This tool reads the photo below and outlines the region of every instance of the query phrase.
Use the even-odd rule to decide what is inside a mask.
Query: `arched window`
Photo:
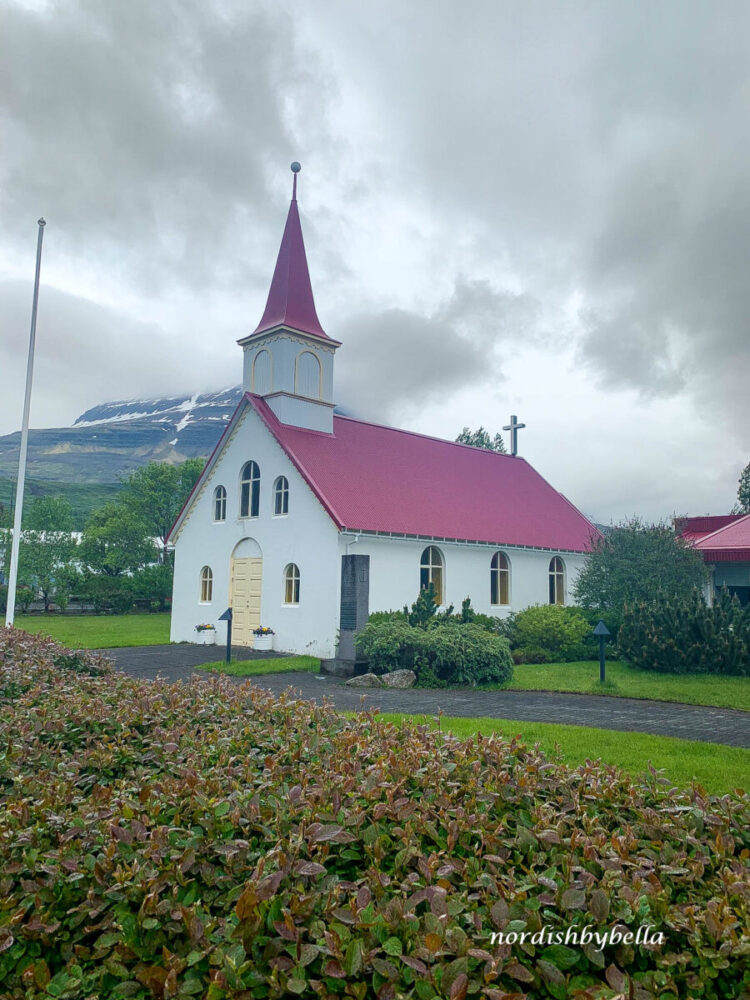
[[[274,515],[284,515],[288,514],[289,502],[289,487],[288,480],[283,476],[279,476],[274,483]]]
[[[243,467],[241,475],[240,517],[257,517],[259,513],[260,489],[260,473],[258,465],[253,461],[249,461]]]
[[[306,351],[299,354],[296,360],[295,373],[295,393],[307,397],[317,399],[321,397],[321,366],[318,357],[310,351]]]
[[[213,579],[212,571],[209,566],[204,566],[201,571],[200,578],[200,603],[209,603],[212,601]]]
[[[549,604],[565,605],[565,569],[563,561],[560,557],[553,557],[549,565]]]
[[[298,604],[300,592],[300,573],[297,564],[288,564],[285,569],[284,574],[284,604]]]
[[[429,546],[423,551],[420,562],[420,589],[426,589],[431,583],[435,591],[435,598],[438,604],[443,604],[443,556],[437,547]]]
[[[224,521],[226,518],[227,495],[226,490],[223,486],[217,486],[214,492],[214,521]]]
[[[253,392],[262,395],[271,391],[272,384],[271,363],[271,356],[268,350],[263,349],[257,353],[253,361],[252,374],[252,388]]]
[[[505,554],[501,552],[496,552],[493,556],[491,562],[491,605],[510,605],[510,569],[509,562]]]

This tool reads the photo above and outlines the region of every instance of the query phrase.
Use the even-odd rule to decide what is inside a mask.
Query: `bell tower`
[[[254,332],[238,341],[244,352],[243,389],[263,397],[282,423],[329,433],[333,433],[333,377],[334,353],[341,343],[327,336],[317,316],[307,262],[297,202],[297,176],[302,168],[296,160],[291,166],[293,177],[292,197],[264,313]]]

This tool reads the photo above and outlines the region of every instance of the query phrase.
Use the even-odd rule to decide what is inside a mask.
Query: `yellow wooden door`
[[[232,627],[232,642],[237,645],[246,646],[253,646],[253,629],[260,625],[262,569],[262,557],[250,557],[248,558],[233,558],[231,566],[230,599],[233,614]]]

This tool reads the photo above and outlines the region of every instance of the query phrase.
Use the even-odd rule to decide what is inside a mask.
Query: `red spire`
[[[280,325],[286,326],[298,331],[329,339],[321,327],[316,313],[296,198],[297,173],[301,170],[299,163],[293,162],[291,168],[294,174],[292,199],[263,316],[254,333],[260,333]]]

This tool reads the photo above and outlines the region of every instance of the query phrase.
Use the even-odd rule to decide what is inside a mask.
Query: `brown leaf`
[[[424,942],[426,947],[433,952],[437,952],[442,946],[442,940],[439,935],[432,932],[426,935]]]
[[[426,974],[428,970],[426,965],[420,960],[411,956],[407,956],[401,955],[401,961],[408,966],[422,975]]]
[[[625,991],[627,981],[624,973],[616,965],[612,964],[605,969],[605,976],[610,987],[616,991],[621,993]]]
[[[503,971],[518,981],[523,982],[533,982],[534,977],[530,970],[517,961],[513,961],[512,963],[504,967]]]
[[[589,912],[594,916],[598,923],[604,922],[609,914],[609,900],[606,892],[600,889],[596,889],[592,891],[589,901]]]
[[[297,866],[295,866],[295,874],[308,877],[323,874],[326,872],[326,868],[321,864],[311,861],[299,862]]]
[[[467,975],[464,973],[460,973],[456,978],[453,983],[450,990],[450,1000],[464,1000],[467,994],[469,981]]]
[[[583,909],[586,904],[585,892],[579,889],[569,888],[562,894],[561,903],[564,910],[578,909]]]

